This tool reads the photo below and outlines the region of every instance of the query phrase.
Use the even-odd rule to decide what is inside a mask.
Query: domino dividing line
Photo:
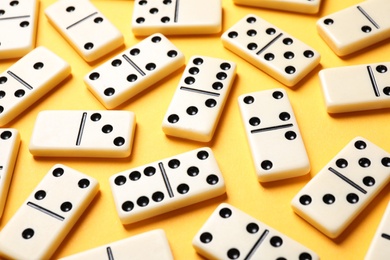
[[[383,233],[382,232],[381,237],[386,239],[389,240],[390,240],[390,235],[385,233]]]
[[[114,258],[112,250],[110,247],[108,247],[106,248],[108,259],[109,260],[114,260]]]
[[[179,8],[179,0],[176,0],[175,7],[174,18],[174,22],[176,23],[178,22]]]
[[[45,208],[38,205],[32,202],[28,202],[27,205],[35,209],[52,217],[58,220],[63,221],[66,219],[62,216]]]
[[[221,95],[218,93],[202,90],[186,87],[182,87],[184,86],[180,87],[180,90],[188,91],[200,94],[210,95],[211,96],[215,96],[219,97]]]
[[[372,25],[378,29],[381,27],[375,22],[375,21],[361,6],[357,6],[357,9],[370,21]]]
[[[294,125],[292,124],[283,124],[285,125],[274,126],[263,128],[251,130],[251,132],[252,134],[257,133],[269,131],[277,130],[286,128],[291,127]]]
[[[7,75],[8,74],[21,84],[28,89],[31,90],[33,89],[33,87],[21,78],[12,72],[11,71],[7,71]]]
[[[379,89],[376,81],[375,76],[372,70],[371,66],[367,66],[367,68],[370,80],[376,97],[379,97],[380,95]]]
[[[174,197],[174,196],[171,185],[170,184],[168,177],[165,170],[164,166],[161,162],[159,163],[158,163],[160,170],[161,173],[164,180],[165,185],[167,189],[168,193],[170,197],[170,198]]]
[[[146,75],[144,71],[135,63],[130,59],[127,55],[123,54],[122,57],[136,70],[143,76],[145,76]]]
[[[244,260],[248,260],[251,259],[256,250],[258,249],[265,239],[269,233],[269,230],[265,230],[261,235],[249,252],[248,254],[244,259]]]
[[[0,21],[6,20],[19,19],[28,18],[31,16],[29,15],[26,15],[22,16],[18,16],[10,17],[0,18]]]
[[[367,194],[367,191],[365,190],[357,184],[344,175],[339,172],[333,168],[331,167],[329,167],[328,170],[333,173],[347,183],[364,194]]]
[[[84,129],[86,122],[87,113],[85,111],[82,115],[82,116],[79,129],[76,141],[76,146],[79,146],[81,144],[81,140],[83,135]]]
[[[258,55],[259,55],[269,47],[281,37],[283,36],[283,33],[278,34],[274,39],[273,39],[262,48],[255,54]]]
[[[66,26],[66,30],[67,30],[75,26],[88,19],[97,14],[97,12],[95,12],[79,20],[72,24],[67,27]]]

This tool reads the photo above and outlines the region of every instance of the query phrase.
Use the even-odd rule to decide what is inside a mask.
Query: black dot
[[[248,104],[252,104],[254,102],[254,98],[251,96],[246,96],[245,98],[244,96],[244,100],[243,98],[244,103]]]
[[[62,168],[58,168],[54,169],[52,173],[54,177],[61,177],[64,173],[64,169]]]
[[[189,85],[191,85],[195,83],[195,78],[193,77],[186,77],[184,80],[185,83]]]
[[[206,182],[210,185],[214,185],[218,183],[219,181],[219,180],[218,176],[217,176],[213,174],[212,174],[208,176],[207,175]]]
[[[224,218],[228,218],[231,217],[232,213],[231,209],[227,208],[222,208],[219,212],[220,217]]]
[[[84,45],[84,49],[89,50],[93,49],[94,45],[93,43],[89,42]]]
[[[101,130],[102,130],[102,132],[107,134],[112,132],[113,130],[113,126],[111,125],[104,125]]]
[[[199,65],[203,64],[204,60],[201,58],[195,58],[193,61],[193,62],[195,65]]]
[[[382,165],[386,167],[390,167],[390,158],[388,157],[384,157],[381,161]]]
[[[156,8],[152,8],[148,11],[152,14],[156,14],[160,11]]]
[[[136,181],[140,179],[141,177],[141,173],[138,171],[132,171],[129,175],[129,179],[133,181]]]
[[[265,170],[270,170],[273,166],[272,162],[268,160],[264,160],[261,164],[261,168]]]
[[[127,81],[130,82],[134,82],[138,79],[137,75],[133,74],[131,74],[127,77]]]
[[[93,22],[98,24],[103,22],[103,18],[101,17],[97,17],[93,20],[95,21]]]
[[[308,253],[304,252],[299,255],[299,260],[312,260],[312,256]]]
[[[130,52],[129,52],[132,56],[136,56],[140,54],[140,50],[137,48],[133,48],[135,49],[130,50]]]
[[[367,158],[360,158],[358,162],[361,167],[366,168],[370,166],[371,165],[371,161]]]
[[[99,73],[95,72],[94,72],[90,74],[89,77],[90,80],[95,80],[99,79],[100,75]]]
[[[367,146],[367,145],[364,141],[358,140],[360,141],[356,141],[354,145],[356,149],[362,150],[366,148]]]
[[[252,30],[248,30],[247,33],[247,35],[251,37],[255,36],[257,34],[256,30],[250,29]]]
[[[309,58],[315,57],[314,56],[314,52],[310,50],[307,50],[303,52],[304,56],[304,57]]]
[[[249,121],[250,125],[255,126],[259,125],[261,121],[260,120],[258,117],[251,117]]]
[[[154,63],[148,63],[145,67],[148,71],[152,71],[156,68],[156,64]]]
[[[7,81],[7,77],[3,76],[1,77],[0,78],[0,84],[5,84]]]
[[[25,91],[21,89],[20,89],[16,91],[15,90],[14,96],[20,98],[24,96],[25,95]]]
[[[153,201],[157,202],[161,202],[164,198],[164,194],[162,192],[158,191],[158,192],[153,193],[152,198]]]
[[[33,67],[34,69],[39,70],[43,68],[44,66],[45,65],[41,62],[38,62],[34,64]]]
[[[227,69],[228,71],[231,67],[231,65],[229,63],[225,62],[221,64],[220,67],[221,69],[226,71]]]
[[[84,179],[81,179],[78,183],[79,188],[84,189],[88,187],[89,187],[90,183],[91,182],[87,179],[83,178]]]
[[[195,75],[199,73],[199,68],[195,67],[191,67],[188,71],[191,75]]]
[[[223,84],[220,82],[215,82],[212,84],[212,88],[215,90],[221,90],[223,88]]]
[[[198,167],[192,166],[188,168],[187,173],[189,176],[194,177],[198,175],[199,173],[200,172]]]
[[[68,202],[65,202],[61,204],[60,208],[63,212],[67,212],[71,210],[72,208],[72,203]]]
[[[104,91],[105,96],[113,96],[115,93],[115,89],[113,88],[106,88]]]
[[[145,18],[141,17],[139,17],[136,19],[136,23],[141,24],[145,22]]]
[[[283,242],[282,238],[278,236],[273,236],[270,240],[270,244],[274,247],[278,247],[282,246]]]
[[[161,18],[161,22],[164,23],[168,23],[170,20],[170,18],[166,16],[165,16]]]
[[[196,115],[198,112],[198,108],[194,106],[189,106],[191,107],[188,107],[186,111],[188,115]]]
[[[205,105],[210,108],[215,107],[217,105],[217,101],[214,99],[208,99],[205,101]]]
[[[169,55],[167,56],[173,58],[177,56],[178,52],[177,54],[177,51],[173,50],[169,50],[171,51],[168,51],[167,55]]]
[[[130,201],[127,201],[123,203],[122,206],[122,210],[126,212],[128,212],[132,211],[134,207],[134,203]]]
[[[208,232],[205,232],[201,234],[200,237],[200,241],[205,244],[207,244],[211,242],[213,238],[212,234]]]
[[[268,53],[264,55],[264,58],[268,61],[270,61],[274,60],[275,56],[275,55],[271,53]]]
[[[294,53],[290,51],[284,53],[284,57],[287,59],[293,59],[294,57]]]
[[[229,39],[230,38],[234,38],[238,37],[238,33],[234,31],[230,32],[228,34]]]
[[[283,38],[283,42],[285,45],[289,45],[293,44],[293,40],[290,38],[285,38],[284,40]]]
[[[175,169],[179,167],[180,165],[180,161],[177,159],[172,159],[168,162],[168,166],[172,169]]]
[[[283,121],[288,121],[291,117],[291,115],[287,112],[283,112],[279,114],[279,119]]]
[[[114,59],[111,63],[111,64],[113,67],[117,67],[121,65],[122,63],[123,62],[119,59]]]
[[[296,72],[296,68],[293,66],[288,66],[285,68],[285,72],[288,74],[294,74]]]
[[[71,6],[67,7],[66,10],[67,12],[71,12],[75,11],[75,7]]]
[[[258,232],[259,230],[259,226],[255,223],[249,223],[246,227],[247,232],[251,234],[254,234]]]
[[[145,0],[141,0],[140,2],[139,0],[139,5],[146,5],[147,3],[147,1]]]
[[[142,196],[138,198],[137,203],[138,206],[143,207],[147,206],[149,204],[149,200],[146,196]]]
[[[256,22],[256,18],[254,17],[249,17],[246,19],[247,23],[248,23],[252,24]]]
[[[101,115],[100,113],[93,113],[90,118],[92,121],[96,122],[100,120],[102,116]]]
[[[238,249],[234,248],[230,249],[229,249],[227,253],[228,258],[231,259],[238,259],[240,255],[240,253]]]
[[[219,72],[218,74],[217,72],[216,78],[220,80],[223,80],[227,78],[227,74],[223,72]]]
[[[387,67],[384,65],[379,65],[376,67],[376,71],[380,73],[386,73],[387,71]]]
[[[281,91],[276,91],[272,93],[273,98],[278,99],[284,98],[282,97],[284,96],[283,93]]]
[[[332,25],[334,23],[333,19],[328,18],[324,20],[324,24],[328,25]]]
[[[249,43],[247,46],[248,49],[251,50],[256,50],[258,46],[257,45],[256,43]]]
[[[155,36],[150,40],[154,43],[158,43],[161,42],[162,38],[159,36]]]
[[[346,198],[349,203],[352,204],[356,204],[359,200],[359,199],[358,195],[354,193],[349,193],[351,194],[348,194]]]
[[[287,131],[285,134],[285,138],[288,140],[295,140],[297,136],[297,134],[293,131]]]
[[[34,195],[35,199],[40,200],[44,199],[46,196],[46,192],[44,190],[41,190],[37,191]]]
[[[375,185],[375,180],[374,178],[370,176],[367,176],[363,178],[363,181],[364,185],[368,186],[369,187]]]
[[[122,175],[117,176],[114,180],[114,183],[118,186],[120,186],[126,183],[126,177]]]
[[[25,229],[22,233],[22,237],[25,239],[30,239],[34,236],[34,232],[35,233],[33,229],[29,228]]]
[[[167,120],[169,121],[167,122],[173,123],[173,124],[178,122],[179,120],[179,116],[175,114],[173,114],[169,116]]]
[[[267,30],[266,28],[266,33],[269,35],[274,35],[276,32],[277,31],[273,28],[268,28]]]
[[[201,160],[204,160],[208,158],[209,157],[209,153],[208,152],[203,150],[204,151],[199,151],[197,154],[197,158]]]
[[[360,29],[365,33],[370,33],[372,30],[373,29],[369,26],[364,26]]]
[[[337,159],[336,162],[336,166],[340,168],[346,168],[348,165],[348,161],[342,158],[341,159]]]
[[[6,140],[12,137],[12,132],[10,131],[5,131],[1,133],[0,138],[4,140]]]
[[[385,95],[389,96],[390,94],[390,87],[388,86],[386,87],[384,87],[383,92]]]
[[[312,198],[308,195],[302,195],[299,200],[302,205],[307,205],[311,204],[312,200]]]
[[[150,166],[149,166],[145,168],[143,172],[144,172],[145,175],[149,177],[154,175],[156,173],[156,169],[154,167]]]
[[[190,188],[187,184],[180,184],[177,188],[178,193],[183,194],[185,194],[189,192]]]
[[[327,194],[323,196],[323,201],[324,203],[329,205],[334,203],[335,201],[335,196],[334,196],[331,194]]]
[[[116,137],[113,142],[115,146],[123,146],[125,143],[125,139],[122,137]]]
[[[5,91],[1,91],[0,89],[0,99],[4,98],[6,94]]]

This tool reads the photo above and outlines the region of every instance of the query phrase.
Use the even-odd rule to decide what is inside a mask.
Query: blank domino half
[[[211,34],[220,32],[222,25],[222,5],[221,0],[171,0],[167,1],[159,0],[135,0],[132,18],[132,30],[135,35],[139,35],[148,36],[154,33],[161,33],[165,35],[201,34]]]
[[[259,17],[250,13],[239,21],[224,33],[221,38],[223,46],[249,62],[282,83],[290,87],[295,85],[319,64],[320,60],[320,54],[316,51],[304,43]]]
[[[390,19],[389,15],[390,9],[390,1],[386,0],[368,0],[339,11],[321,18],[317,23],[317,29],[319,34],[332,50],[339,56],[344,56],[352,53],[372,45],[385,39],[389,38],[390,32]]]
[[[37,26],[39,4],[39,0],[24,0],[20,1],[8,0],[4,0],[0,2],[0,59],[17,58],[22,57],[33,49],[35,45]]]
[[[181,154],[122,172],[111,176],[109,180],[117,211],[120,219],[123,224],[129,224],[167,212],[221,195],[225,193],[225,185],[224,180],[212,151],[210,148],[205,147]]]
[[[375,234],[368,251],[365,257],[365,260],[386,260],[389,258],[390,254],[390,203],[389,203],[384,214]]]
[[[356,111],[384,108],[390,108],[390,61],[382,63],[359,65],[331,68],[325,69],[320,71],[319,75],[328,113],[338,113]]]
[[[45,9],[45,14],[51,23],[62,35],[78,53],[82,58],[88,62],[94,61],[124,44],[124,38],[122,34],[89,0],[59,0]]]
[[[18,153],[21,140],[20,139],[20,135],[18,130],[14,129],[0,128],[0,218],[4,210],[9,188],[11,182],[12,176]]]
[[[266,8],[288,11],[313,14],[318,12],[320,7],[321,0],[233,0],[235,4]]]
[[[238,99],[239,107],[247,138],[249,144],[256,173],[259,181],[264,182],[272,181],[300,176],[306,174],[310,171],[310,163],[294,113],[285,90],[279,88],[240,95]]]
[[[162,34],[154,34],[143,40],[129,49],[125,51],[96,68],[90,73],[83,78],[88,88],[103,105],[109,109],[115,108],[140,92],[172,73],[183,65],[185,61],[184,55]]]
[[[197,141],[207,142],[211,140],[216,128],[234,80],[236,72],[236,63],[212,57],[198,56],[193,56],[189,61],[170,104],[163,121],[162,128],[165,134]]]
[[[332,238],[338,237],[359,214],[375,197],[390,180],[390,154],[369,141],[361,137],[356,137],[349,143],[316,175],[311,180],[292,200],[292,207],[295,212],[315,227],[326,235]]]
[[[3,126],[15,118],[27,108],[65,79],[70,73],[71,69],[68,63],[54,53],[44,47],[38,47],[19,60],[4,72],[0,74],[0,126]]]
[[[36,156],[46,156],[50,157],[54,156],[71,157],[96,157],[115,158],[128,157],[131,152],[136,123],[134,113],[129,111],[114,111],[98,110],[94,111],[64,110],[54,110],[50,111],[43,111],[38,114],[32,134],[29,146],[30,152]]]
[[[192,243],[197,252],[208,259],[281,259],[291,259],[320,260],[317,254],[289,237],[270,227],[238,209],[226,203],[220,204],[195,236]]]
[[[122,259],[141,260],[174,260],[165,232],[161,229],[156,229],[118,241],[83,252],[60,259],[63,260],[95,260],[99,259],[118,260]]]
[[[17,259],[49,259],[96,195],[99,189],[99,185],[96,180],[82,173],[63,165],[58,164],[53,166],[31,194],[15,214],[0,232],[0,254],[6,258]]]

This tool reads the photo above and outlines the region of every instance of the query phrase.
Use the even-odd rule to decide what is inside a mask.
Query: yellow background
[[[202,259],[192,247],[191,242],[194,236],[219,203],[226,202],[231,204],[314,250],[323,259],[363,259],[390,197],[389,186],[385,188],[337,240],[329,239],[294,213],[290,206],[291,199],[311,178],[353,138],[360,135],[390,151],[389,124],[389,109],[334,115],[329,115],[325,108],[318,75],[320,69],[339,66],[389,61],[390,45],[388,40],[344,58],[337,57],[317,34],[315,23],[321,17],[360,2],[360,0],[323,0],[319,14],[311,15],[237,6],[230,0],[223,0],[223,32],[248,13],[256,14],[308,44],[322,54],[321,64],[293,89],[284,86],[223,47],[220,38],[221,34],[198,36],[177,36],[168,38],[185,54],[187,62],[192,55],[203,55],[224,58],[238,63],[237,76],[213,140],[209,143],[194,142],[165,136],[161,128],[162,120],[185,66],[118,108],[135,112],[137,117],[137,125],[131,157],[124,159],[35,158],[28,151],[29,141],[37,113],[42,110],[65,109],[78,109],[83,110],[104,108],[87,89],[81,78],[109,58],[142,40],[132,34],[130,23],[134,1],[118,0],[92,1],[125,36],[125,45],[97,62],[88,64],[81,58],[48,22],[43,12],[55,0],[41,0],[37,40],[37,46],[46,46],[70,63],[73,74],[7,126],[18,129],[21,133],[22,141],[5,211],[0,223],[0,228],[4,226],[51,167],[56,163],[64,164],[98,179],[101,186],[100,192],[55,253],[54,258],[66,256],[157,228],[165,229],[175,259]],[[191,150],[207,145],[213,149],[226,182],[227,195],[203,202],[127,226],[121,224],[115,210],[108,179],[112,174]],[[245,93],[280,87],[286,89],[295,112],[311,163],[311,172],[303,177],[263,184],[257,181],[239,112],[237,97]],[[4,71],[17,60],[0,60],[0,71]]]

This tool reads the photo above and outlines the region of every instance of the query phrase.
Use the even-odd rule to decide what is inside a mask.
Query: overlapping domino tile
[[[318,12],[321,4],[321,0],[233,0],[235,4],[242,5],[257,7],[274,9],[294,12],[303,13],[313,14]]]

